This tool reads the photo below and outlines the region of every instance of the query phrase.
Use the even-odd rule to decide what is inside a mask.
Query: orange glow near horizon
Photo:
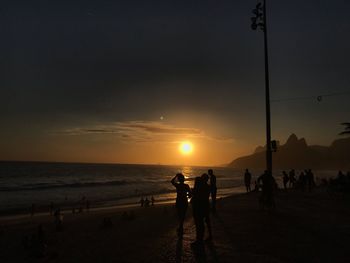
[[[179,149],[182,154],[185,155],[190,155],[193,151],[193,146],[191,142],[185,141],[187,142],[182,142],[180,145]]]

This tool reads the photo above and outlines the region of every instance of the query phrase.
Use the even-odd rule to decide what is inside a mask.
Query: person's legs
[[[178,233],[179,236],[183,234],[183,226],[186,214],[187,209],[187,205],[185,204],[178,204],[177,206],[178,218],[179,222]]]
[[[212,210],[214,214],[216,211],[216,195],[217,191],[215,189],[214,192],[213,190],[211,194],[212,196]]]

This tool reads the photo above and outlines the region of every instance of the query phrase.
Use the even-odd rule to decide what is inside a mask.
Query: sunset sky
[[[0,160],[23,160],[171,164],[212,165],[225,164],[242,155],[251,153],[257,145],[263,145],[265,140],[263,34],[250,29],[251,10],[257,5],[255,0],[187,1],[103,1],[13,1],[4,1],[0,9],[0,58],[1,80],[0,113]],[[272,137],[283,143],[292,132],[306,139],[309,144],[329,145],[342,129],[340,122],[350,121],[350,33],[349,1],[341,0],[325,1],[315,0],[305,1],[269,0],[268,10],[272,112]],[[179,148],[184,140],[192,143],[193,152],[184,155]],[[320,102],[315,98],[324,94]]]

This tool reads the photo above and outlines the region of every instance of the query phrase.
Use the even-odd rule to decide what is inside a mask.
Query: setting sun
[[[186,155],[191,154],[193,150],[193,146],[192,143],[188,142],[183,142],[181,143],[179,148],[181,153]]]

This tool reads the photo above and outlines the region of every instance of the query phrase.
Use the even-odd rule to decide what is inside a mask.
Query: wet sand
[[[129,208],[94,211],[78,214],[65,213],[63,222],[64,230],[56,233],[52,216],[38,216],[0,221],[2,228],[0,232],[0,262],[350,262],[350,251],[347,246],[350,242],[350,197],[342,195],[329,196],[322,188],[312,193],[293,191],[276,193],[277,210],[269,213],[260,209],[257,201],[258,193],[245,194],[229,197],[218,201],[218,214],[212,217],[214,242],[205,244],[203,254],[191,249],[190,243],[195,240],[195,230],[190,212],[186,221],[183,240],[178,239],[175,232],[177,221],[174,205],[164,205],[146,208]],[[21,243],[25,235],[35,234],[40,223],[44,226],[47,247],[45,255],[41,258],[35,256],[32,249],[24,248]],[[111,217],[113,226],[109,228],[100,228],[104,217]],[[135,218],[131,220],[122,218],[123,211],[134,212]]]

